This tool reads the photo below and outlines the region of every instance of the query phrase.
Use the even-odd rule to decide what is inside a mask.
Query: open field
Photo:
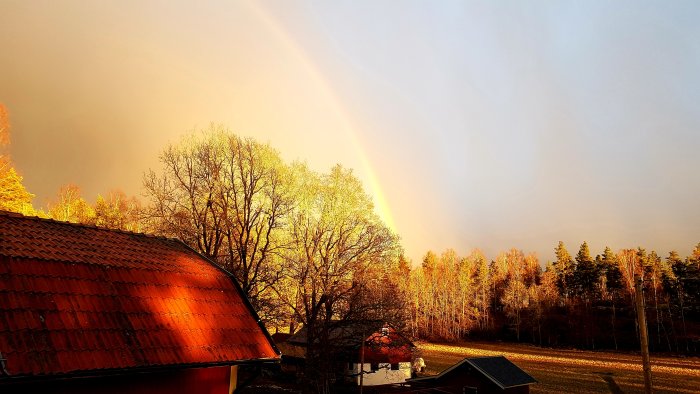
[[[632,353],[551,349],[519,344],[499,343],[466,342],[455,344],[438,344],[421,342],[417,344],[427,365],[427,373],[436,374],[465,357],[504,355],[534,377],[539,383],[532,386],[532,393],[637,393],[644,392],[644,385],[640,355]],[[655,393],[700,393],[700,357],[686,358],[652,355],[652,368]]]

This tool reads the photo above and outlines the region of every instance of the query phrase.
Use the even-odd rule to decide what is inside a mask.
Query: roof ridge
[[[12,211],[0,210],[0,216],[31,220],[39,222],[53,223],[57,224],[105,231],[114,232],[130,235],[139,235],[147,237],[180,242],[185,243],[178,238],[170,237],[142,232],[138,232],[120,229],[116,229],[92,224],[81,223],[77,223],[66,221],[57,220],[52,218],[45,218],[34,215],[26,215]]]
[[[484,369],[480,366],[470,361],[475,358],[467,358],[463,361],[465,361],[474,368],[479,371],[490,380],[498,386],[503,390],[507,387],[496,377]],[[488,355],[483,357],[476,357],[479,359],[490,358]],[[500,356],[501,357],[507,360],[504,356]],[[498,357],[498,356],[494,357],[494,358]]]

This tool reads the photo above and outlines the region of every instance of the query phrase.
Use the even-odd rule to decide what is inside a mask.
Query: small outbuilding
[[[359,385],[370,386],[403,383],[411,377],[411,367],[415,345],[389,324],[375,321],[362,321],[360,322],[335,322],[328,334],[332,348],[330,350],[334,356],[337,374]],[[302,364],[305,357],[305,350],[307,346],[307,330],[303,326],[300,330],[280,345],[283,355],[283,363],[294,364]]]
[[[232,275],[178,240],[48,220],[0,211],[0,393],[48,392],[57,393],[184,393],[229,394],[238,388],[238,366],[279,362],[280,356],[268,333]]]
[[[530,385],[537,382],[534,378],[503,356],[483,357],[467,358],[447,369],[437,375],[412,379],[407,382],[410,386],[412,392],[434,392],[459,394],[468,393],[480,394],[501,393],[525,394],[529,392]]]

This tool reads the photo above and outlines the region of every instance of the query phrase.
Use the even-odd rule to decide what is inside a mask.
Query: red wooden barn
[[[160,392],[197,393],[229,393],[236,389],[238,365],[279,361],[280,356],[270,337],[236,282],[230,274],[177,240],[66,223],[0,212],[0,392],[117,393],[156,393]]]

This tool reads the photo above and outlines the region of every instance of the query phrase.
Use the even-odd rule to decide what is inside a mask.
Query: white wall
[[[403,383],[407,379],[411,377],[411,362],[400,362],[398,370],[391,370],[391,365],[387,363],[380,363],[377,371],[371,372],[371,364],[365,363],[363,369],[365,373],[363,379],[363,385],[368,386],[399,383]],[[360,378],[359,374],[360,368],[360,363],[352,364],[352,368],[347,372],[354,375],[353,378],[358,385],[360,384]]]

